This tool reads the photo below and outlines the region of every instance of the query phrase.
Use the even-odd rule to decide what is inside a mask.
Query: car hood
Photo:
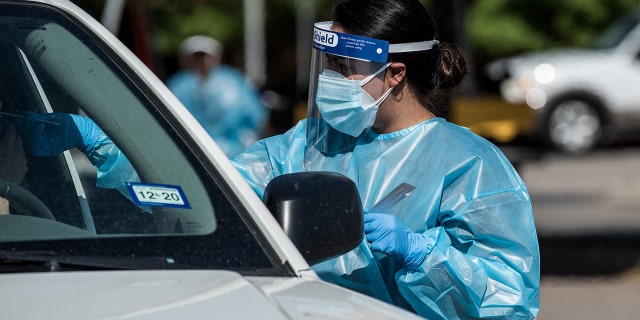
[[[244,277],[231,271],[109,271],[105,272],[74,272],[6,274],[0,275],[0,309],[5,319],[83,319],[178,319],[182,318],[197,319],[223,318],[228,319],[373,319],[377,318],[392,319],[418,318],[412,314],[371,298],[319,281],[300,278]]]
[[[605,62],[611,55],[611,51],[589,49],[568,48],[564,49],[557,49],[546,51],[528,53],[496,60],[488,64],[486,68],[487,75],[492,79],[498,80],[506,76],[516,74],[520,71],[533,69],[540,64],[544,63],[548,63],[558,67],[571,66],[575,64],[585,65],[586,64]]]

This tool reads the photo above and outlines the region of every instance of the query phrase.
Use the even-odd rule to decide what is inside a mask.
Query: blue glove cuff
[[[419,233],[412,232],[408,234],[408,251],[404,257],[404,265],[406,269],[410,270],[414,270],[418,268],[423,262],[426,257],[432,250],[434,241],[429,238],[426,235]]]
[[[95,149],[99,147],[98,143],[101,139],[105,135],[101,129],[89,118],[73,114],[70,115],[79,132],[81,136],[82,142],[82,146],[76,146],[79,150],[86,154],[91,153]]]

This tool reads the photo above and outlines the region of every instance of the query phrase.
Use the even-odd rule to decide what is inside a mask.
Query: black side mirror
[[[363,211],[360,197],[354,182],[341,174],[329,172],[304,172],[277,176],[266,187],[263,198],[265,203],[285,232],[302,254],[309,264],[314,264],[344,254],[355,248],[362,241],[364,233]]]

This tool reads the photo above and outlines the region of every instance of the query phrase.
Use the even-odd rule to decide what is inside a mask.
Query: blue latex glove
[[[414,232],[395,216],[391,214],[379,213],[364,213],[364,229],[367,241],[370,242],[372,251],[381,252],[402,261],[406,269],[413,270],[420,266],[431,249],[431,244],[425,235]]]
[[[91,152],[102,134],[101,130],[91,119],[72,114],[62,113],[36,113],[27,111],[24,118],[17,119],[16,124],[19,131],[26,143],[27,149],[30,153],[36,156],[52,156],[72,148],[76,148],[85,153]]]

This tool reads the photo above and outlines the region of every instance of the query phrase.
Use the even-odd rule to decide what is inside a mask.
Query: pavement
[[[571,157],[554,155],[519,167],[519,171],[530,192],[540,243],[542,275],[541,280],[541,307],[537,320],[550,320],[577,319],[586,320],[619,319],[640,319],[640,207],[640,147],[597,152],[581,157]]]
[[[541,307],[537,320],[572,320],[576,319],[587,320],[632,319],[640,319],[640,315],[638,311],[640,307],[640,270],[635,269],[613,277],[608,276],[584,277],[571,277],[543,276],[541,283]]]

